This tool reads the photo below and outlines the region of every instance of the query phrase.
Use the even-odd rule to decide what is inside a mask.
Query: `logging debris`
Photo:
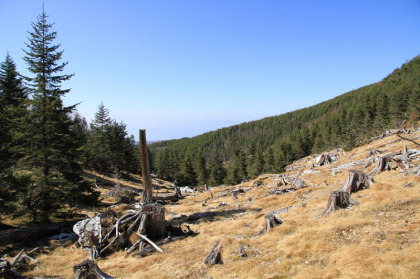
[[[231,193],[233,196],[237,196],[239,194],[244,194],[244,193],[249,191],[253,188],[249,187],[242,187],[240,186],[234,189],[231,189],[219,192],[217,195],[217,197],[221,197],[230,195]]]
[[[150,203],[144,204],[140,203],[137,210],[129,210],[123,214],[114,212],[110,209],[91,218],[86,219],[79,222],[73,227],[74,231],[79,237],[78,241],[82,249],[88,250],[90,259],[94,259],[105,256],[111,251],[117,251],[123,249],[129,254],[138,249],[138,252],[133,254],[143,256],[151,253],[155,250],[160,252],[163,250],[158,246],[172,241],[179,240],[196,234],[189,229],[185,231],[179,228],[175,228],[165,223],[165,210],[162,204]]]
[[[267,192],[264,196],[275,195],[280,195],[288,192],[292,192],[296,191],[300,189],[306,188],[308,187],[305,182],[301,179],[297,177],[292,182],[288,181],[286,177],[281,177],[281,181],[277,182],[277,186],[272,189]],[[282,184],[286,185],[290,185],[289,186],[280,188],[278,186],[281,186]]]

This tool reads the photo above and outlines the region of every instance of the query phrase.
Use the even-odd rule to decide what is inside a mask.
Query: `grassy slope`
[[[127,278],[198,278],[211,276],[213,278],[420,278],[420,177],[412,175],[405,176],[398,170],[388,171],[375,176],[376,183],[370,188],[352,195],[361,203],[350,210],[340,210],[326,217],[312,220],[326,205],[330,192],[339,188],[346,181],[347,171],[335,175],[331,174],[331,166],[366,158],[368,151],[373,148],[388,152],[403,149],[403,143],[397,136],[391,136],[342,154],[332,165],[314,168],[320,172],[300,176],[306,181],[312,183],[312,187],[277,196],[263,196],[267,191],[276,184],[276,175],[266,175],[260,176],[266,185],[257,187],[233,200],[231,196],[211,199],[211,192],[193,194],[176,204],[166,206],[168,220],[181,213],[188,215],[196,212],[213,210],[218,213],[213,220],[201,220],[191,225],[191,229],[200,233],[200,235],[162,246],[165,251],[142,258],[127,256],[123,250],[97,262],[101,269],[110,275]],[[34,276],[61,276],[73,279],[72,266],[88,257],[87,252],[72,246],[56,249],[51,253],[38,256],[39,264],[35,269],[26,274]],[[290,205],[295,206],[289,212],[278,215],[284,219],[284,223],[266,234],[256,237],[256,233],[264,227],[264,213]],[[217,239],[221,238],[223,265],[206,266],[203,262],[212,245]],[[288,173],[300,173],[314,163],[314,158],[306,157],[293,164],[299,170]],[[238,255],[237,248],[239,244],[248,246],[249,258],[242,258]],[[213,196],[216,197],[218,192],[227,188],[213,189]],[[413,182],[413,187],[401,188],[407,182]],[[218,207],[221,201],[228,203],[230,206]],[[242,186],[251,186],[253,181],[242,183]],[[412,142],[407,142],[409,148],[416,148]],[[416,134],[406,136],[412,138],[420,136]],[[252,201],[247,200],[254,196]]]

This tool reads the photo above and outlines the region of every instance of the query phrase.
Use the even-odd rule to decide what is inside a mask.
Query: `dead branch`
[[[144,235],[136,233],[137,235],[146,241],[154,247],[157,251],[162,252],[164,251],[159,247],[152,241]]]

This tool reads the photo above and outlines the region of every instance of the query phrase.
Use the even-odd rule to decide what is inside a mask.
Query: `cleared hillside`
[[[348,209],[342,209],[324,217],[316,218],[326,206],[331,191],[339,189],[346,180],[349,171],[345,169],[347,163],[364,162],[358,166],[350,167],[368,172],[375,168],[375,163],[366,168],[366,162],[378,156],[370,152],[376,150],[383,154],[403,150],[405,141],[409,149],[418,149],[419,131],[411,134],[401,134],[409,140],[404,140],[396,135],[383,138],[349,151],[331,150],[337,159],[328,165],[316,167],[316,156],[308,156],[287,167],[288,172],[282,173],[287,177],[299,176],[309,187],[278,195],[269,193],[274,189],[283,189],[278,184],[283,176],[276,174],[264,174],[257,179],[233,186],[219,187],[206,192],[192,194],[176,203],[166,205],[166,219],[184,227],[188,226],[199,235],[160,246],[165,251],[142,257],[129,256],[122,250],[96,262],[105,273],[120,278],[316,278],[420,278],[420,176],[396,169],[372,176],[376,182],[371,187],[351,194],[360,204]],[[88,257],[87,252],[71,245],[57,248],[50,252],[37,256],[38,263],[34,269],[25,273],[29,276],[60,276],[66,278],[73,278],[72,266]],[[290,206],[288,212],[277,214],[285,222],[266,233],[260,233],[264,228],[264,213]],[[208,266],[204,261],[214,242],[220,239],[223,264]],[[214,212],[214,215],[188,222],[182,215],[188,216],[198,212]],[[246,190],[235,199],[232,195],[220,196],[225,191],[240,187]],[[241,257],[238,252],[238,245],[245,246],[248,257]],[[342,166],[342,172],[331,174],[338,166]],[[412,163],[419,166],[419,159]]]

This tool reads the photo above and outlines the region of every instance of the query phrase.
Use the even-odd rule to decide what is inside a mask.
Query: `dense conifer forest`
[[[347,149],[360,145],[365,140],[390,128],[415,125],[420,111],[420,57],[416,57],[395,70],[388,76],[379,82],[357,89],[316,105],[284,114],[221,129],[194,137],[153,143],[149,146],[154,158],[154,170],[161,178],[174,181],[181,185],[209,184],[216,185],[221,183],[234,184],[242,180],[256,177],[262,173],[280,172],[295,159],[336,147]]]

